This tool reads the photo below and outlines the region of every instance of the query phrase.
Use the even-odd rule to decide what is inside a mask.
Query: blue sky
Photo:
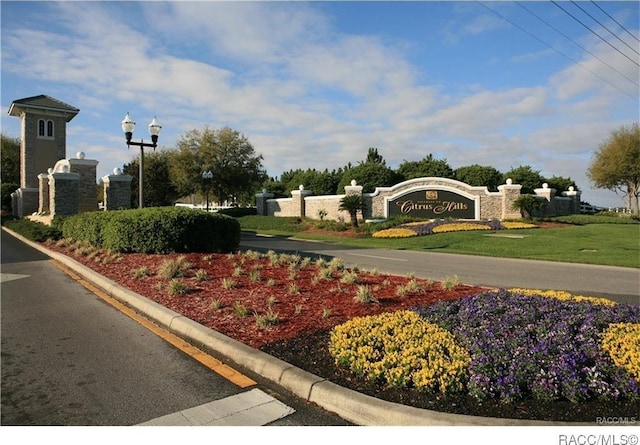
[[[2,133],[19,137],[19,119],[7,114],[11,101],[45,93],[82,110],[68,125],[67,157],[83,150],[87,158],[99,160],[98,177],[133,160],[140,151],[127,149],[119,124],[128,111],[138,124],[133,139],[149,139],[146,127],[155,115],[161,124],[160,147],[171,148],[188,130],[228,126],[244,134],[264,159],[264,166],[272,177],[294,168],[336,169],[365,159],[368,147],[376,147],[389,166],[396,168],[403,160],[416,161],[431,153],[456,168],[472,164],[489,165],[501,171],[528,164],[546,176],[572,177],[583,192],[582,199],[596,205],[617,206],[624,202],[612,192],[593,189],[585,174],[597,146],[615,129],[639,120],[639,3],[634,1],[448,2],[339,2],[219,2],[215,1],[133,2],[20,2],[2,1]]]

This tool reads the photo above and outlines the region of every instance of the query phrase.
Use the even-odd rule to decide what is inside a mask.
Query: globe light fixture
[[[126,142],[129,149],[131,145],[140,147],[139,178],[139,200],[138,207],[143,209],[144,203],[143,182],[144,164],[144,148],[149,147],[155,149],[157,147],[158,137],[162,128],[158,123],[155,116],[149,125],[148,130],[151,137],[151,143],[145,143],[143,139],[139,142],[132,141],[133,134],[136,124],[128,113],[127,113],[121,124],[122,131],[125,134]]]
[[[202,173],[202,177],[205,182],[206,194],[206,210],[208,213],[209,209],[209,188],[213,175],[212,171],[209,170]]]

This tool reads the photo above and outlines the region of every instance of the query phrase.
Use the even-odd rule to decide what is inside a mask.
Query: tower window
[[[54,139],[54,122],[51,120],[38,119],[38,138],[49,139]]]

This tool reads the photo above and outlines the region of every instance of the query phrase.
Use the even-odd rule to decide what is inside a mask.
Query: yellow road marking
[[[55,260],[51,260],[51,263],[91,292],[126,315],[134,320],[161,338],[208,368],[240,387],[244,388],[256,385],[257,383],[251,379],[194,346],[163,328],[150,321],[119,301],[111,297],[104,292],[73,272],[73,271]]]

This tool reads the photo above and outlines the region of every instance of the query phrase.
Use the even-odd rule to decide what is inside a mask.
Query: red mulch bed
[[[410,278],[386,275],[363,271],[358,272],[357,282],[352,284],[340,282],[342,271],[334,271],[332,279],[318,279],[319,267],[314,263],[292,274],[287,265],[272,266],[268,258],[253,259],[246,255],[206,254],[122,254],[104,261],[105,254],[87,255],[50,245],[51,249],[66,254],[111,280],[201,324],[255,348],[308,333],[326,330],[354,317],[426,305],[441,299],[453,299],[479,292],[482,288],[460,285],[450,290],[444,290],[440,284],[418,279],[421,289],[401,297],[396,295],[397,286],[406,285]],[[184,276],[176,279],[188,289],[184,295],[170,295],[170,280],[159,275],[163,263],[183,257],[191,266]],[[366,286],[374,291],[376,302],[362,303],[354,300],[358,286]],[[258,327],[255,315],[264,315],[269,309],[278,314],[278,322],[266,328]],[[221,281],[226,278],[235,281],[235,288],[225,289]],[[148,270],[149,276],[136,278],[135,273],[144,267]],[[238,316],[237,305],[243,305],[248,311],[246,316]],[[206,271],[206,279],[198,280],[195,273],[200,270]],[[221,306],[218,310],[211,307],[214,301],[220,302]],[[252,280],[251,271],[259,275],[259,281]],[[291,289],[295,284],[297,293]],[[241,273],[236,276],[238,267]]]
[[[426,394],[411,388],[401,390],[393,389],[365,380],[337,367],[327,349],[328,334],[331,328],[351,318],[425,305],[444,299],[454,299],[480,292],[483,288],[461,285],[447,291],[441,284],[417,279],[422,289],[400,297],[395,294],[398,286],[407,284],[410,278],[359,271],[357,284],[340,283],[341,272],[335,272],[332,279],[317,280],[318,268],[313,265],[298,271],[293,278],[287,266],[272,266],[268,259],[252,259],[245,255],[203,254],[176,254],[162,255],[126,254],[110,257],[100,253],[83,255],[49,244],[48,248],[66,254],[112,280],[156,302],[201,324],[347,388],[385,400],[415,407],[445,412],[487,417],[594,423],[600,418],[639,419],[640,407],[637,401],[593,401],[577,404],[566,401],[547,402],[531,400],[510,404],[494,400],[481,401],[464,394],[444,396],[440,394]],[[163,263],[182,256],[192,265],[183,277],[175,279],[189,289],[184,295],[169,295],[170,279],[160,277],[159,271]],[[365,285],[373,289],[377,302],[362,303],[354,300],[358,286]],[[269,309],[278,314],[278,323],[263,329],[256,323],[256,315],[264,315]],[[237,283],[233,289],[225,289],[222,284],[223,278],[232,279]],[[150,276],[135,278],[134,273],[145,266]],[[247,310],[247,315],[239,316],[234,305],[243,305]],[[198,270],[205,270],[207,279],[202,281],[195,278]],[[252,281],[250,271],[259,272],[260,281]],[[222,303],[220,309],[211,309],[214,301]],[[290,291],[293,283],[299,288],[297,294]],[[234,277],[237,267],[242,272]]]

